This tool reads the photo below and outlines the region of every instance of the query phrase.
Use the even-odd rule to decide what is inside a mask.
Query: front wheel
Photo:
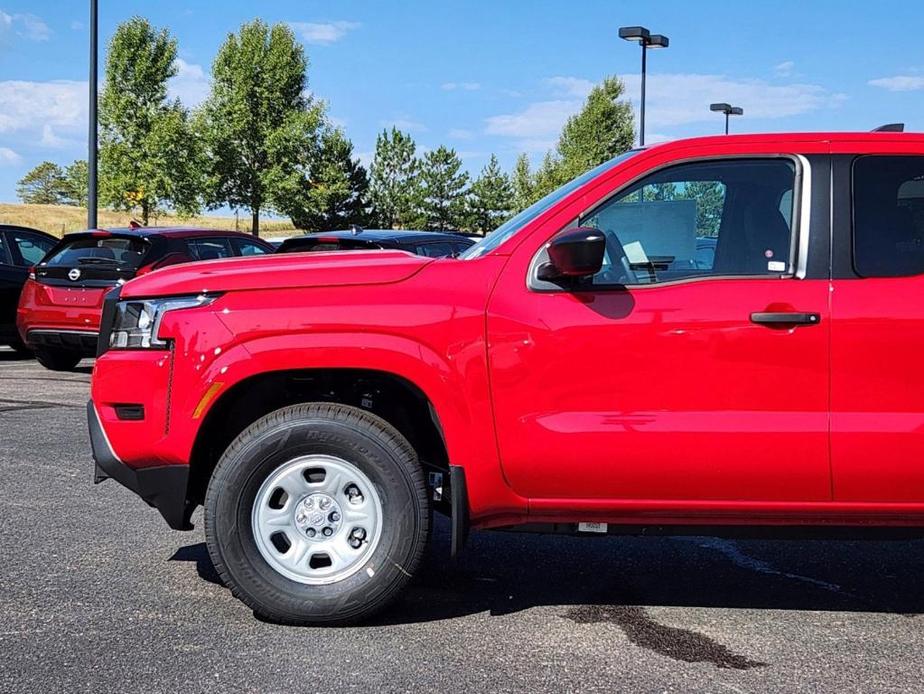
[[[210,481],[205,502],[205,535],[213,564],[233,593],[261,616],[279,622],[293,624],[341,624],[361,621],[391,602],[418,568],[428,537],[428,502],[422,469],[414,451],[401,434],[383,420],[360,409],[340,405],[315,403],[282,408],[251,425],[232,443],[219,462]]]
[[[57,371],[72,371],[82,359],[82,354],[66,350],[48,349],[39,349],[35,351],[36,359],[41,365],[50,370]]]

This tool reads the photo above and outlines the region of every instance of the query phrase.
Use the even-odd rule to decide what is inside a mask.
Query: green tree
[[[513,209],[516,213],[522,211],[534,202],[534,186],[528,156],[525,154],[520,154],[517,159],[511,178],[513,194]]]
[[[464,227],[466,207],[467,186],[469,179],[468,173],[462,170],[462,163],[454,150],[441,145],[435,150],[427,152],[420,163],[420,208],[421,220],[427,229],[458,229]]]
[[[551,152],[547,152],[539,168],[534,175],[532,188],[533,198],[533,202],[537,201],[559,187],[568,180],[565,176],[565,170],[560,160]]]
[[[201,111],[200,130],[208,155],[207,202],[212,208],[224,205],[248,209],[252,217],[252,233],[259,235],[259,213],[287,207],[286,197],[297,190],[319,148],[319,133],[324,121],[324,104],[314,102],[307,92],[307,58],[290,27],[281,23],[270,26],[259,19],[241,26],[237,34],[230,34],[219,49],[212,67],[212,90]]]
[[[419,195],[418,174],[418,161],[416,157],[416,146],[411,136],[393,127],[390,132],[385,130],[377,136],[375,155],[370,170],[370,199],[379,225],[383,228],[407,228],[413,225],[416,220]]]
[[[680,190],[674,194],[673,199],[694,199],[697,204],[697,217],[696,232],[698,236],[714,237],[718,236],[725,200],[725,186],[719,181],[690,181],[684,183]]]
[[[84,207],[88,206],[87,205],[89,180],[88,168],[88,164],[86,160],[76,160],[64,169],[65,185],[65,196],[68,204]]]
[[[177,42],[166,29],[155,30],[146,19],[136,17],[119,25],[109,45],[106,66],[106,82],[100,101],[100,198],[104,204],[123,209],[140,208],[143,224],[162,207],[170,207],[188,215],[199,210],[200,170],[196,139],[192,136],[187,112],[177,100],[167,100],[167,83],[176,73]]]
[[[308,172],[300,179],[298,187],[284,203],[280,203],[280,210],[290,216],[295,226],[309,231],[346,228],[354,224],[365,226],[368,222],[368,178],[365,170],[353,156],[353,146],[340,129],[329,128],[322,134],[317,154],[310,165]]]
[[[46,161],[41,163],[28,172],[17,184],[17,195],[24,204],[60,204],[64,201],[66,184],[64,172],[57,164]]]
[[[559,179],[563,182],[569,180],[631,148],[634,141],[634,121],[631,106],[627,100],[620,100],[624,93],[624,84],[618,77],[606,77],[603,82],[592,89],[586,100],[581,112],[568,119],[562,130],[557,147],[560,163]]]
[[[501,169],[496,156],[492,154],[488,163],[471,186],[468,199],[467,226],[469,230],[486,234],[492,231],[504,221],[511,216],[514,206],[514,190],[509,178]]]

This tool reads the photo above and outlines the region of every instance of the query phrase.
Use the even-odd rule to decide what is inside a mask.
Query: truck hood
[[[137,278],[125,284],[120,294],[124,298],[196,294],[204,292],[217,292],[358,285],[374,285],[400,282],[413,276],[434,259],[391,250],[373,251],[351,251],[282,254],[196,262],[168,267]]]

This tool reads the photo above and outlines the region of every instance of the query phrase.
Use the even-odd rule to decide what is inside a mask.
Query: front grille
[[[78,352],[86,356],[92,356],[96,355],[96,349],[99,336],[98,332],[41,330],[33,330],[27,334],[27,343],[34,349],[60,349]]]
[[[97,357],[109,350],[111,334],[116,313],[116,306],[120,298],[121,288],[121,284],[108,292],[105,297],[101,317],[100,329],[98,341],[94,348],[94,352]]]

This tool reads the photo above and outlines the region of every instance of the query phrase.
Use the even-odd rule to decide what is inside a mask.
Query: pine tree
[[[628,101],[620,100],[624,93],[624,85],[618,77],[607,77],[601,84],[594,87],[588,96],[581,112],[569,118],[562,130],[557,148],[560,159],[559,179],[563,182],[569,180],[631,148],[634,140],[634,123],[632,109]]]
[[[547,152],[543,159],[542,163],[534,175],[532,189],[534,202],[540,199],[553,191],[569,180],[565,174],[565,169],[560,160],[551,152]]]
[[[511,179],[513,195],[513,211],[518,212],[522,211],[534,202],[534,188],[532,175],[530,169],[529,160],[527,154],[520,154],[517,159]]]
[[[469,230],[484,234],[491,232],[512,214],[514,205],[514,191],[509,178],[501,169],[496,156],[492,154],[488,163],[483,169],[479,177],[472,183],[469,194],[466,226]]]
[[[307,58],[290,27],[282,23],[270,26],[259,19],[241,26],[237,34],[229,35],[218,51],[212,67],[212,90],[202,109],[198,126],[206,146],[208,162],[207,201],[212,209],[223,205],[251,210],[252,232],[258,236],[260,212],[286,207],[288,197],[297,191],[320,146],[320,133],[324,124],[324,105],[314,102],[307,93]]]
[[[28,172],[17,184],[17,195],[24,204],[61,204],[65,199],[66,183],[64,173],[57,164],[46,161],[41,163]]]
[[[365,226],[369,220],[368,197],[368,181],[366,171],[353,156],[353,146],[340,129],[329,128],[322,135],[318,152],[299,188],[279,210],[290,216],[296,228],[310,231],[340,229],[356,225]]]
[[[385,130],[377,137],[375,154],[370,170],[370,198],[378,224],[383,228],[407,228],[413,225],[416,219],[419,194],[417,177],[418,173],[418,161],[415,156],[416,146],[411,136],[393,127],[390,132]]]
[[[441,145],[437,149],[426,153],[421,163],[420,178],[420,210],[422,223],[427,229],[438,230],[460,229],[464,226],[465,220],[468,173],[462,170],[462,163],[454,150]]]
[[[136,17],[119,25],[110,43],[106,65],[106,82],[100,101],[100,198],[107,205],[124,209],[139,207],[144,224],[160,206],[167,206],[188,214],[198,211],[201,169],[196,139],[192,136],[187,112],[178,101],[167,100],[167,83],[176,73],[177,44],[166,29],[156,30],[144,18]]]

